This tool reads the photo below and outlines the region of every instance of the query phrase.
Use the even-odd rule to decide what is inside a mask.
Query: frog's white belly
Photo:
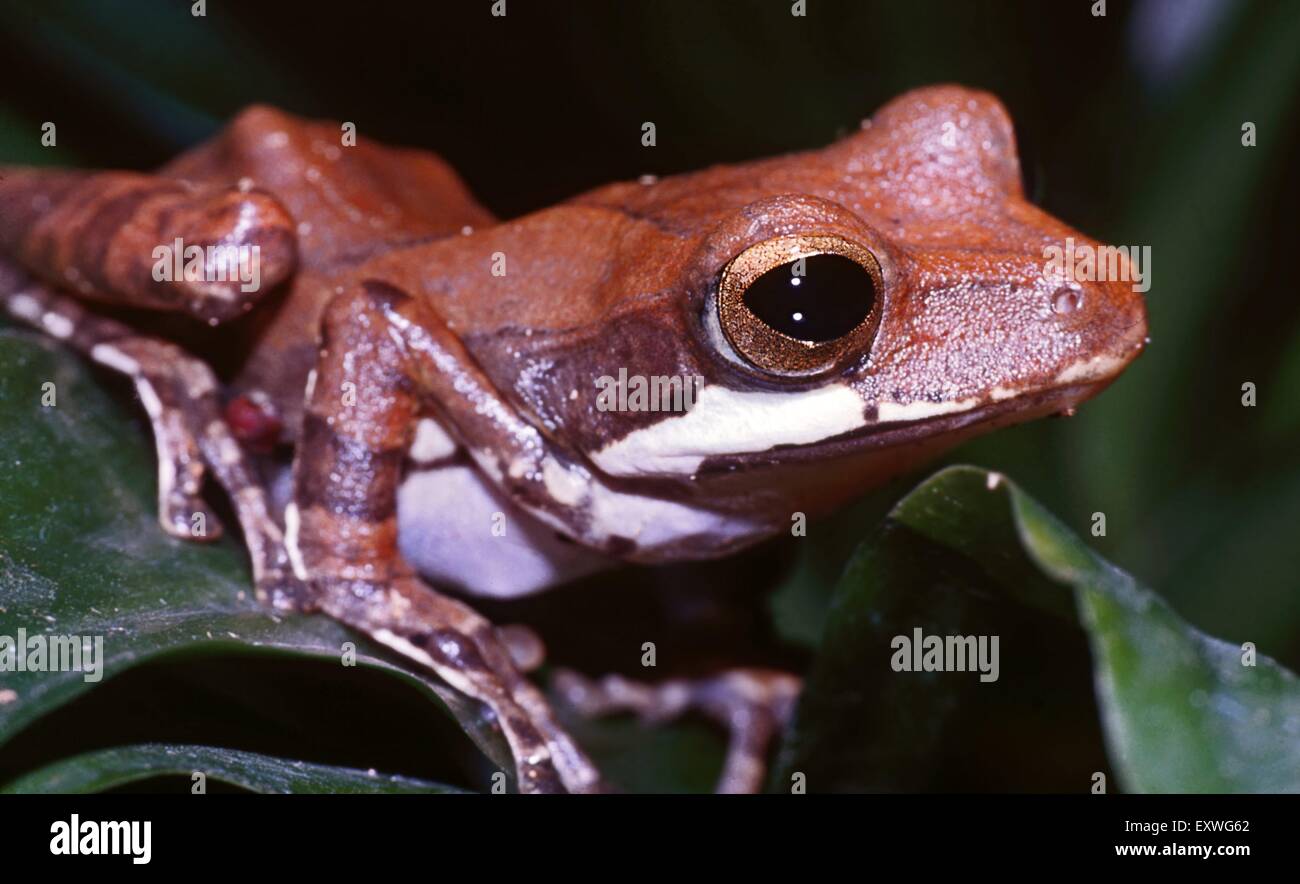
[[[434,584],[458,589],[476,595],[507,598],[529,594],[613,565],[611,559],[557,537],[555,531],[518,509],[473,467],[463,461],[410,471],[398,492],[399,545],[404,558]]]
[[[434,583],[476,595],[507,598],[530,594],[611,566],[617,560],[560,537],[553,526],[514,505],[456,445],[434,420],[422,419],[409,453],[412,466],[398,491],[397,511],[401,554],[420,572]],[[662,561],[716,555],[734,547],[738,540],[754,536],[761,526],[750,518],[729,515],[651,496],[612,491],[595,481],[581,488],[586,522],[593,539],[626,538],[631,545],[629,556],[642,561]]]

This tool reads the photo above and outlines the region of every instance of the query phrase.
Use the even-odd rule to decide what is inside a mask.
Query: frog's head
[[[559,347],[544,357],[562,396],[547,397],[552,429],[584,452],[597,470],[646,493],[655,488],[773,526],[788,525],[791,511],[822,511],[975,434],[1046,414],[1069,411],[1113,381],[1145,345],[1146,321],[1140,281],[1075,279],[1057,255],[1084,256],[1101,245],[1034,207],[1024,199],[1011,121],[993,97],[953,86],[908,92],[882,109],[858,132],[821,151],[605,188],[573,201],[609,237],[588,297],[600,331],[586,336],[577,370]],[[663,396],[596,403],[591,378],[703,378],[689,411],[661,410]],[[1131,275],[1133,265],[1118,253],[1101,252],[1102,272]]]

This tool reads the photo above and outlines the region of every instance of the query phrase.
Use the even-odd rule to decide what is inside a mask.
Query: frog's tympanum
[[[132,380],[157,439],[161,528],[189,540],[197,522],[218,533],[200,487],[208,475],[229,495],[251,557],[258,598],[280,609],[324,612],[421,665],[493,710],[512,749],[522,791],[598,790],[597,770],[563,729],[501,631],[451,594],[506,597],[535,592],[619,561],[651,563],[722,556],[789,529],[798,512],[811,519],[972,435],[1074,407],[1107,386],[1144,347],[1145,307],[1129,283],[1068,281],[1045,271],[1045,247],[1093,242],[1025,201],[1009,116],[992,96],[947,85],[914,91],[891,102],[854,133],[824,149],[653,180],[612,184],[515,220],[496,222],[437,156],[347,137],[349,129],[256,106],[155,174],[6,168],[0,183],[0,296],[8,313]],[[731,722],[734,732],[721,788],[752,789],[761,782],[765,745],[792,708],[799,681],[774,671],[744,670],[660,686],[566,678],[567,693],[584,709],[624,707],[670,713],[692,707]],[[611,379],[641,381],[652,393],[601,397]],[[275,473],[275,451],[292,451],[292,467]]]

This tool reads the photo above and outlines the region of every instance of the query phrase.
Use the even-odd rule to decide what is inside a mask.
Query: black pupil
[[[844,336],[860,324],[872,308],[876,296],[874,278],[857,262],[839,255],[821,254],[781,265],[759,276],[748,288],[744,296],[744,303],[756,316],[773,329],[795,339],[816,343],[831,341]]]

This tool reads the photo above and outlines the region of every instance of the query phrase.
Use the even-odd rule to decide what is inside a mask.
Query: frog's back
[[[373,256],[496,223],[446,162],[426,151],[387,147],[357,135],[351,124],[306,120],[265,105],[246,108],[215,136],[174,159],[159,174],[203,186],[225,187],[235,185],[265,191],[279,201],[297,223],[298,269],[282,298],[260,306],[241,328],[243,354],[234,360],[240,367],[232,384],[237,391],[259,390],[279,404],[291,437],[295,432],[305,379],[316,358],[315,338],[321,313],[341,278]]]
[[[495,220],[476,200],[448,164],[427,151],[386,147],[356,135],[351,123],[309,121],[266,106],[255,105],[243,111],[213,138],[179,156],[160,171],[163,176],[224,187],[237,182],[272,193],[298,222],[299,259],[304,270],[324,270],[341,263],[355,263],[381,250],[459,233],[463,228],[487,225]]]

